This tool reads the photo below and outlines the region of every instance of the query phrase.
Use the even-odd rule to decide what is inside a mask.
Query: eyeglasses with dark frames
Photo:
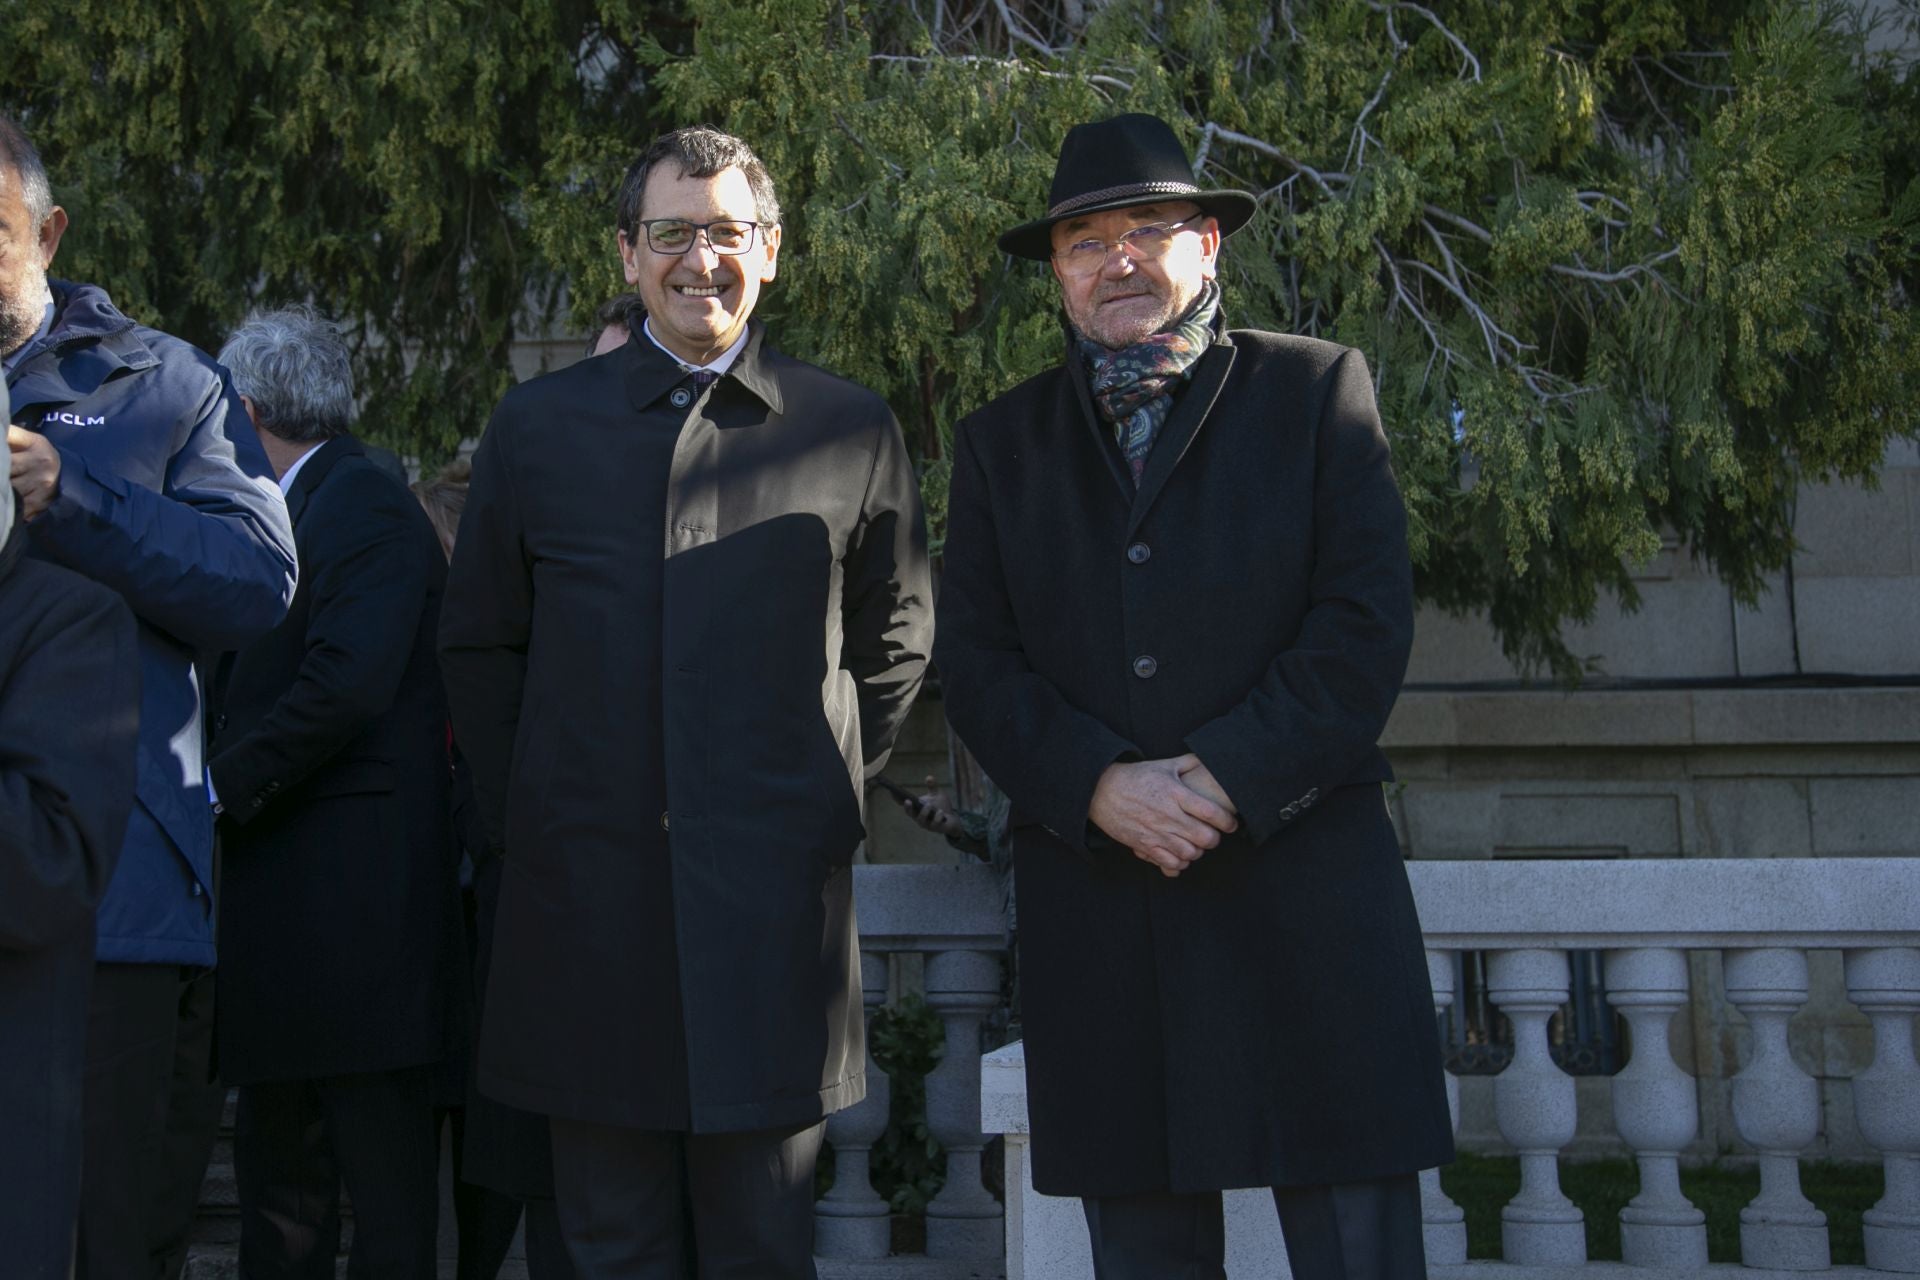
[[[739,255],[748,252],[753,246],[756,231],[760,224],[754,221],[729,219],[703,223],[696,223],[681,219],[664,218],[644,220],[640,224],[645,230],[648,247],[655,253],[666,255],[683,255],[693,247],[699,235],[704,233],[711,249],[719,255]]]

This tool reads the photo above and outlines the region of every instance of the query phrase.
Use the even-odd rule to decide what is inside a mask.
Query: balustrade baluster
[[[1866,1265],[1895,1272],[1920,1272],[1920,1069],[1913,1050],[1913,1019],[1920,1010],[1920,950],[1909,948],[1871,948],[1845,952],[1845,978],[1850,999],[1867,1015],[1873,1026],[1875,1051],[1871,1065],[1853,1077],[1852,1090],[1861,1133],[1884,1157],[1885,1190],[1882,1199],[1862,1216]]]
[[[985,1142],[980,1126],[980,1025],[1000,999],[1001,971],[998,955],[974,951],[942,951],[928,956],[925,973],[926,1001],[943,1018],[946,1051],[940,1064],[926,1079],[928,1129],[946,1148],[946,1181],[940,1193],[927,1205],[927,1253],[930,1258],[987,1259],[1002,1257],[1004,1246],[1001,1205],[982,1184],[981,1157]]]
[[[875,1259],[888,1257],[891,1251],[891,1206],[875,1192],[871,1182],[870,1150],[886,1130],[890,1109],[890,1080],[871,1057],[871,1017],[885,1000],[888,981],[888,962],[884,953],[861,953],[862,994],[870,1046],[866,1061],[867,1092],[863,1101],[828,1118],[825,1135],[834,1148],[835,1178],[832,1188],[816,1205],[816,1251],[820,1256],[839,1259]]]
[[[1426,1259],[1430,1266],[1463,1265],[1468,1255],[1463,1211],[1443,1190],[1437,1168],[1420,1172],[1420,1182]],[[1449,952],[1428,949],[1426,956],[1437,1021],[1455,1002],[1454,956]],[[1451,1123],[1457,1135],[1459,1122],[1459,1080],[1450,1072],[1445,1072],[1445,1084]]]
[[[1492,1001],[1514,1024],[1514,1058],[1494,1081],[1496,1121],[1502,1134],[1518,1153],[1522,1178],[1521,1190],[1502,1209],[1503,1258],[1509,1263],[1525,1266],[1580,1265],[1586,1261],[1583,1215],[1559,1188],[1557,1154],[1574,1137],[1576,1117],[1575,1083],[1552,1061],[1547,1038],[1547,1021],[1568,1000],[1569,974],[1565,952],[1541,949],[1522,949],[1496,953],[1491,958],[1489,984]]]
[[[1631,1028],[1631,1060],[1612,1080],[1613,1111],[1619,1133],[1637,1155],[1640,1177],[1640,1191],[1621,1212],[1622,1259],[1632,1266],[1702,1269],[1708,1262],[1705,1216],[1681,1191],[1678,1178],[1678,1155],[1698,1133],[1698,1090],[1695,1080],[1673,1061],[1669,1039],[1671,1017],[1688,1004],[1688,960],[1681,949],[1638,948],[1607,952],[1605,973],[1608,999],[1621,1013]]]
[[[1741,1252],[1744,1265],[1790,1270],[1824,1270],[1831,1266],[1826,1217],[1807,1200],[1800,1188],[1798,1156],[1818,1136],[1819,1106],[1817,1083],[1792,1060],[1788,1043],[1788,1022],[1808,996],[1808,970],[1804,951],[1782,948],[1727,950],[1725,957],[1725,982],[1728,999],[1752,1024],[1752,1058],[1731,1082],[1734,1119],[1741,1136],[1758,1151],[1762,1190],[1741,1212]]]

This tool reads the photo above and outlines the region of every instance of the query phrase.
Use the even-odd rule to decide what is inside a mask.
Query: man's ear
[[[69,224],[68,216],[62,207],[55,206],[41,225],[39,232],[39,244],[41,252],[43,269],[51,266],[64,233]]]
[[[1205,227],[1201,233],[1202,269],[1203,278],[1211,280],[1217,276],[1217,260],[1224,238],[1221,234],[1217,219],[1209,216],[1205,220]]]
[[[616,230],[616,242],[623,265],[625,282],[636,286],[639,282],[639,265],[637,260],[638,248],[623,230]]]
[[[254,403],[249,396],[241,395],[241,401],[244,409],[250,421],[257,431],[259,428],[259,417]]]
[[[763,229],[761,233],[766,247],[766,254],[759,278],[762,283],[773,281],[777,272],[777,256],[781,240],[782,227],[778,224]]]

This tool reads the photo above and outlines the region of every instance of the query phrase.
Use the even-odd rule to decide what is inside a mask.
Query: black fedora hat
[[[1171,127],[1158,117],[1136,112],[1070,128],[1063,141],[1052,184],[1047,215],[1007,231],[996,242],[1004,252],[1042,261],[1052,257],[1051,227],[1069,217],[1142,204],[1176,200],[1194,202],[1219,222],[1222,236],[1231,235],[1251,218],[1258,202],[1251,193],[1233,189],[1205,190],[1195,183],[1192,164]]]

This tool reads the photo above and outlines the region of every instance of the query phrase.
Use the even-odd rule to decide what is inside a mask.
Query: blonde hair
[[[410,488],[423,507],[439,538],[444,554],[451,559],[456,534],[465,505],[471,472],[471,464],[467,458],[456,458],[433,476],[414,483]]]

